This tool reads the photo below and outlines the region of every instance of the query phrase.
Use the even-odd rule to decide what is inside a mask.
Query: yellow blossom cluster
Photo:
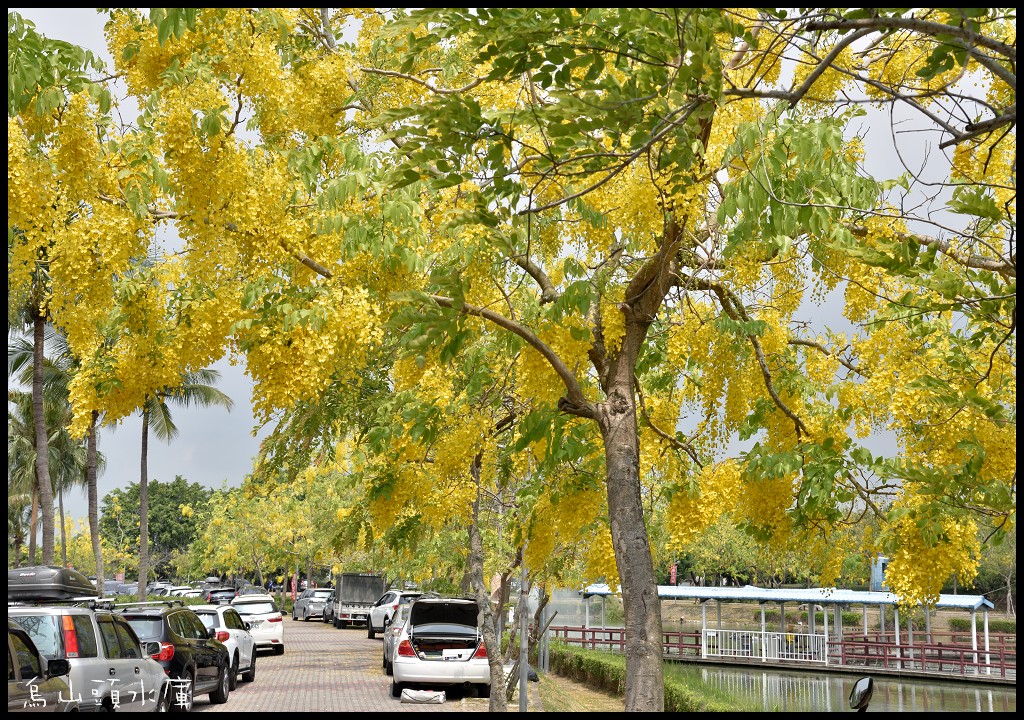
[[[748,521],[751,526],[768,534],[772,543],[784,543],[792,534],[793,521],[788,512],[794,505],[796,486],[800,479],[796,473],[777,478],[754,480],[744,477],[744,486],[737,503],[738,516]]]
[[[599,488],[590,487],[567,489],[567,485],[575,480],[569,475],[550,477],[552,487],[566,488],[564,492],[552,490],[541,495],[532,509],[528,528],[529,538],[524,561],[528,567],[538,569],[546,567],[552,558],[560,555],[566,548],[583,544],[588,548],[587,577],[597,581],[609,567],[614,570],[615,562],[609,536],[607,545],[593,546],[601,541],[602,535],[608,536],[606,503],[603,491]],[[608,577],[619,577],[615,574]]]
[[[693,489],[681,487],[674,492],[668,507],[666,527],[669,535],[669,547],[674,551],[681,551],[700,538],[703,533],[717,522],[722,515],[732,511],[736,506],[743,488],[741,480],[742,469],[736,460],[731,459],[705,466],[693,477]]]
[[[458,419],[458,424],[449,427],[439,434],[433,448],[433,469],[438,481],[445,483],[454,483],[458,480],[467,478],[474,458],[482,449],[485,438],[491,426],[486,417],[470,408],[463,408],[453,413],[452,417]]]
[[[517,369],[517,386],[521,395],[536,402],[553,406],[557,404],[557,400],[565,393],[565,386],[549,362],[536,349],[525,344],[516,363]],[[572,335],[572,328],[582,329],[583,318],[575,317],[565,317],[559,323],[543,322],[537,332],[538,337],[548,345],[572,371],[579,373],[590,365],[588,355],[589,340],[577,340]]]
[[[612,355],[617,354],[621,347],[622,340],[625,335],[625,315],[619,305],[622,301],[625,287],[618,283],[607,288],[605,292],[600,299],[600,312],[604,345],[607,352]]]
[[[946,580],[955,575],[962,584],[969,584],[976,577],[979,564],[980,544],[977,538],[977,527],[971,519],[946,518],[941,521],[941,538],[930,540],[924,537],[913,513],[909,513],[899,518],[891,529],[897,549],[890,559],[885,578],[891,592],[898,596],[902,606],[934,605]],[[907,491],[896,506],[912,510],[919,502]]]
[[[830,355],[813,348],[808,348],[805,352],[805,370],[809,379],[824,388],[832,386],[837,380],[837,374],[841,366],[839,359],[834,350]],[[831,338],[819,336],[814,339],[820,345],[827,348],[831,342],[832,347],[840,348],[846,345],[846,335],[841,333]]]
[[[913,93],[923,106],[931,105],[943,97],[942,89],[951,86],[966,70],[954,62],[951,67],[928,78],[921,77],[916,73],[925,67],[935,45],[934,38],[906,32],[895,32],[887,37],[887,41],[875,47],[875,57],[868,67],[870,77],[878,83],[864,85],[867,95],[882,102],[891,102],[892,95],[883,91],[883,87],[898,87],[905,93]],[[966,68],[967,73],[976,67],[975,61],[970,60]],[[959,25],[961,19],[951,21],[954,26]],[[899,51],[893,51],[893,47],[898,47]]]
[[[818,101],[827,104],[853,83],[851,71],[857,72],[858,66],[855,51],[848,46],[839,52],[832,64],[816,78],[804,97],[805,102],[812,104]],[[812,72],[816,70],[820,64],[820,60],[812,57],[801,58],[795,65],[792,85],[801,88]],[[831,47],[819,47],[819,59],[832,51]]]
[[[274,409],[290,407],[297,400],[313,398],[332,382],[345,382],[354,378],[357,370],[364,365],[367,348],[380,339],[382,333],[376,308],[367,301],[366,293],[361,290],[328,286],[306,307],[276,315],[277,325],[271,325],[268,318],[236,333],[234,341],[238,350],[247,357],[247,372],[254,380],[254,410],[260,418],[267,419]],[[285,329],[285,318],[295,318],[295,312],[308,311],[310,320],[300,321]]]

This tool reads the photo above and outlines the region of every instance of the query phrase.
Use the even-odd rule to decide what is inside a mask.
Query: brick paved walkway
[[[285,617],[285,654],[278,656],[261,652],[258,657],[256,679],[251,683],[239,682],[235,691],[231,692],[227,704],[211,704],[208,695],[196,697],[195,712],[254,712],[341,711],[441,712],[460,711],[487,712],[489,700],[475,697],[473,691],[449,690],[445,704],[423,705],[404,703],[390,696],[391,679],[382,670],[382,639],[368,640],[364,628],[335,629],[332,625],[316,621],[294,621]],[[540,711],[537,683],[528,683],[531,689],[529,711]],[[509,711],[518,711],[518,698],[509,704]]]

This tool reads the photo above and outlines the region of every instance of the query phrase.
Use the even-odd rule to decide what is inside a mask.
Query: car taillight
[[[267,621],[270,622],[282,622],[284,617],[280,616],[276,616],[278,617],[273,617],[268,619]]]
[[[221,642],[226,642],[230,637],[228,632],[220,630],[216,633],[216,637],[215,639]]]
[[[174,656],[174,645],[170,643],[161,641],[160,644],[160,652],[151,656],[154,660],[161,661],[170,661]]]
[[[415,653],[409,640],[405,639],[399,644],[397,654],[402,657],[415,657]]]
[[[62,627],[66,658],[79,658],[79,648],[77,634],[73,621],[73,617],[65,614],[62,618]]]
[[[487,658],[487,652],[484,641],[481,641],[472,658]]]

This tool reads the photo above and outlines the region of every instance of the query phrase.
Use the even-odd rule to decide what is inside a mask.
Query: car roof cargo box
[[[83,597],[98,597],[98,591],[85,575],[77,571],[56,566],[32,566],[8,570],[8,599],[17,601],[26,600],[65,600]]]

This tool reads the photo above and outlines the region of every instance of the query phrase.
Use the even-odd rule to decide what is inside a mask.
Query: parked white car
[[[434,688],[446,685],[461,686],[467,684],[475,685],[478,697],[490,697],[490,669],[487,653],[478,624],[478,602],[471,598],[419,597],[409,605],[409,617],[397,638],[397,643],[392,663],[393,667],[392,697],[398,698],[407,686],[421,684]]]
[[[393,589],[384,593],[369,610],[367,625],[368,638],[373,639],[376,633],[385,631],[398,608],[402,605],[407,604],[424,594],[420,591],[406,591]]]
[[[388,626],[385,629],[383,635],[383,657],[382,666],[388,676],[393,676],[393,660],[399,637],[404,626],[408,618],[408,613],[410,604],[408,603],[398,607]]]
[[[226,605],[198,605],[189,607],[199,616],[207,630],[216,629],[216,639],[227,647],[231,661],[229,687],[231,691],[236,688],[239,676],[245,682],[252,682],[255,678],[257,653],[255,640],[249,631],[251,623],[242,619],[236,608]]]
[[[271,596],[267,595],[239,595],[232,600],[230,606],[235,608],[243,620],[251,625],[249,631],[253,637],[258,650],[272,649],[275,654],[280,655],[284,653],[284,626],[282,613]]]

